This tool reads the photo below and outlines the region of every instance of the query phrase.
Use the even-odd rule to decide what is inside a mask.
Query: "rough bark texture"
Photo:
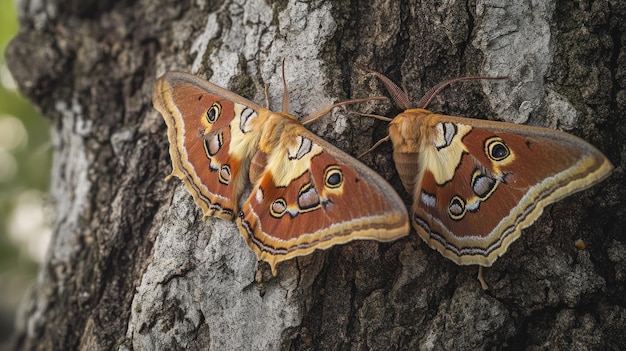
[[[24,1],[20,2],[22,30],[8,50],[9,66],[22,91],[52,120],[55,151],[52,188],[57,210],[52,246],[34,289],[25,301],[12,347],[19,349],[149,350],[154,349],[362,350],[449,349],[623,349],[626,345],[626,225],[624,175],[626,119],[626,4],[622,0],[521,2],[504,6],[498,1],[283,1],[196,1],[193,5],[175,1]],[[471,74],[508,75],[506,83],[459,83],[438,96],[431,109],[448,114],[504,120],[567,129],[602,149],[617,167],[613,175],[601,184],[554,205],[484,274],[491,288],[484,292],[475,278],[476,267],[458,267],[424,245],[415,234],[391,244],[357,242],[279,264],[279,277],[272,278],[267,265],[261,264],[262,282],[255,281],[257,262],[232,223],[215,218],[202,223],[200,213],[179,181],[163,182],[170,170],[165,125],[150,103],[154,78],[168,70],[192,71],[257,102],[263,103],[263,84],[270,84],[271,105],[279,110],[281,96],[280,58],[286,57],[286,76],[294,115],[305,115],[336,101],[385,93],[378,81],[353,68],[357,61],[403,83],[416,101],[429,87],[445,79]],[[310,128],[348,153],[359,154],[385,134],[386,124],[337,111]],[[406,200],[392,164],[389,144],[366,156],[364,161],[393,183]],[[390,115],[397,113],[388,102],[358,106],[359,111]],[[583,251],[573,245],[580,237],[587,245]]]

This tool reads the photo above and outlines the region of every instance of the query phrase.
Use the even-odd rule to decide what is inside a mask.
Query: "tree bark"
[[[54,234],[46,261],[21,310],[12,344],[13,349],[151,350],[156,349],[354,350],[527,349],[620,349],[626,346],[626,267],[624,170],[626,122],[626,5],[623,1],[523,1],[508,5],[489,0],[453,1],[260,1],[133,2],[23,1],[19,2],[22,30],[8,48],[7,60],[20,89],[51,119],[54,150],[52,192],[56,205]],[[460,83],[439,94],[429,109],[451,115],[505,120],[568,130],[600,148],[617,167],[611,178],[552,206],[484,275],[491,289],[481,290],[474,267],[458,267],[429,248],[414,234],[393,243],[355,242],[278,264],[278,277],[272,277],[266,264],[259,264],[260,280],[255,256],[245,244],[234,223],[212,218],[202,223],[200,211],[179,181],[163,181],[171,170],[165,124],[150,102],[155,78],[169,70],[190,71],[263,105],[263,84],[269,84],[270,105],[279,110],[282,93],[280,62],[284,56],[292,113],[301,117],[340,100],[385,94],[381,84],[353,66],[356,61],[404,84],[415,102],[436,82],[467,75],[508,75],[504,83]],[[386,124],[338,110],[309,128],[352,155],[361,153],[386,134]],[[395,173],[389,145],[381,146],[362,160],[386,178],[410,204]],[[348,109],[393,116],[399,112],[389,103],[371,103]],[[576,238],[587,243],[582,251],[574,246]]]

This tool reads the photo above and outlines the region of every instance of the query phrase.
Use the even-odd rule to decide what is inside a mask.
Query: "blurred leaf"
[[[10,39],[17,33],[18,29],[18,25],[16,15],[16,10],[14,5],[13,0],[0,0],[0,6],[3,10],[0,13],[0,50],[3,54],[1,59],[4,63],[4,54],[6,46]]]

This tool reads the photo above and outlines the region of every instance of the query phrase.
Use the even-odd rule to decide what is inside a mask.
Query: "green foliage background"
[[[17,168],[12,177],[0,180],[0,342],[7,338],[12,331],[15,312],[17,305],[34,279],[38,265],[25,248],[23,243],[18,242],[9,235],[10,222],[22,196],[28,194],[43,198],[47,192],[50,179],[51,153],[48,122],[20,95],[10,83],[5,57],[5,51],[8,43],[18,32],[17,14],[13,0],[0,0],[0,70],[0,119],[14,117],[20,120],[27,134],[27,141],[12,150],[3,150],[13,156]],[[13,238],[19,237],[20,233],[13,231]],[[6,128],[7,123],[0,123],[0,128]],[[0,167],[8,167],[0,161]],[[3,143],[0,139],[0,149]]]

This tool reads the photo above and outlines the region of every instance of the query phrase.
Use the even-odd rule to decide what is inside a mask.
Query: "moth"
[[[213,216],[230,220],[235,219],[240,232],[258,259],[268,262],[275,276],[278,262],[358,239],[371,239],[384,242],[395,240],[408,234],[410,229],[408,216],[403,201],[383,178],[352,157],[312,133],[295,117],[289,114],[287,90],[284,80],[283,112],[275,112],[260,106],[232,92],[193,75],[179,72],[168,72],[156,81],[153,96],[154,106],[162,115],[166,123],[173,171],[168,178],[174,176],[181,179],[197,205],[203,210],[203,219]],[[371,99],[349,101],[331,106],[312,116],[325,114],[337,106]],[[251,187],[250,195],[242,200],[245,187]]]
[[[413,205],[410,211],[412,225],[420,237],[431,247],[458,265],[479,265],[479,279],[483,288],[488,288],[482,277],[482,267],[490,267],[520,235],[522,230],[537,220],[546,206],[576,192],[587,188],[605,179],[613,169],[612,164],[600,151],[580,138],[557,130],[523,125],[442,115],[426,110],[428,104],[437,92],[453,82],[472,79],[486,79],[482,77],[463,77],[443,82],[433,88],[413,107],[406,92],[382,74],[360,67],[376,76],[383,82],[398,107],[404,111],[390,121],[388,137],[380,141],[391,140],[393,147],[393,160],[406,191],[413,196]]]

